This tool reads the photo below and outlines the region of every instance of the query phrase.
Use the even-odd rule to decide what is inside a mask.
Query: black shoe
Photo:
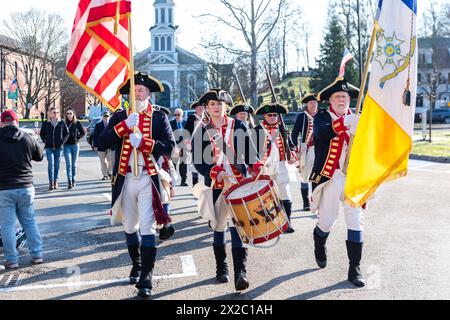
[[[216,262],[216,280],[221,283],[225,283],[229,282],[229,278],[228,265],[226,261],[226,254],[225,245],[214,246],[213,244],[214,253]]]
[[[295,232],[295,228],[294,230],[291,226],[287,226],[289,227],[282,233],[286,234],[290,234]]]
[[[68,184],[68,189],[73,189],[73,186],[71,181],[69,181]]]
[[[185,182],[183,182],[179,185],[182,186],[187,186],[189,185]]]
[[[310,204],[309,193],[309,189],[310,188],[306,189],[301,188],[301,192],[303,201],[303,211],[310,211]]]
[[[319,236],[316,232],[315,228],[313,234],[314,241],[314,245],[315,249],[314,250],[315,258],[317,265],[321,268],[325,268],[327,264],[326,246],[325,248],[325,246],[328,236],[324,237]]]
[[[151,295],[151,289],[147,288],[140,288],[138,291],[138,296],[142,298],[149,298]]]
[[[366,282],[364,278],[360,269],[360,262],[362,254],[362,249],[363,243],[352,242],[347,240],[346,242],[348,258],[349,258],[349,262],[348,281],[358,287],[364,287]]]
[[[75,188],[76,187],[75,180],[72,180],[72,188]]]
[[[234,270],[235,278],[234,276],[235,282],[235,287],[236,291],[241,291],[245,290],[249,288],[249,282],[247,278],[246,271],[247,254],[248,250],[247,248],[232,248],[233,262]]]

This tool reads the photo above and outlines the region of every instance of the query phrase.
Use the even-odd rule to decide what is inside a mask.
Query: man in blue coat
[[[128,250],[133,265],[130,275],[130,284],[136,284],[139,296],[145,298],[150,296],[152,287],[151,279],[157,252],[155,236],[157,225],[168,225],[171,219],[163,209],[160,194],[162,182],[158,174],[159,169],[156,161],[160,156],[171,155],[174,144],[172,137],[173,133],[167,117],[163,112],[155,110],[149,102],[150,92],[163,92],[163,85],[157,80],[141,72],[135,75],[136,112],[129,114],[124,110],[117,111],[113,114],[106,130],[101,133],[99,140],[101,145],[106,148],[115,147],[116,158],[113,171],[112,206],[112,224],[120,223],[124,225]],[[159,235],[166,239],[173,234],[173,226],[162,228]],[[137,176],[134,170],[134,149],[136,149],[138,167]],[[121,90],[121,94],[129,94],[130,88],[129,82]],[[139,129],[134,133],[135,127]]]

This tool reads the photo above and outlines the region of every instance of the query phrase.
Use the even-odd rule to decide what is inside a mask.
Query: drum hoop
[[[232,204],[241,204],[242,199],[243,200],[247,202],[252,201],[258,198],[257,193],[260,192],[265,191],[262,193],[265,193],[270,190],[270,186],[273,185],[273,181],[271,180],[269,176],[261,176],[259,180],[265,180],[269,181],[269,184],[265,186],[256,192],[253,193],[242,198],[232,199],[228,199],[228,197],[232,192],[236,190],[240,187],[254,181],[254,179],[250,178],[248,178],[232,186],[224,193],[224,197],[226,201]]]

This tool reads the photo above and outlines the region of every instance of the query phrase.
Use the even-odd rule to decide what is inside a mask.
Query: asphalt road
[[[316,219],[314,214],[300,211],[302,204],[299,186],[294,184],[293,226],[297,230],[294,234],[282,235],[278,244],[270,248],[249,248],[248,272],[251,287],[243,294],[235,294],[233,283],[219,284],[215,282],[215,265],[212,247],[212,235],[205,222],[197,215],[195,202],[191,194],[191,187],[176,187],[176,196],[171,205],[176,232],[173,239],[159,244],[154,281],[153,299],[172,300],[212,299],[217,300],[270,300],[337,299],[348,300],[371,299],[450,299],[450,200],[450,165],[411,160],[407,177],[383,185],[370,203],[365,216],[365,239],[362,266],[368,285],[358,290],[346,281],[348,260],[345,247],[346,227],[342,214],[334,227],[328,242],[329,263],[326,269],[320,270],[314,262],[312,232]],[[136,289],[126,283],[130,264],[121,227],[110,227],[108,218],[110,184],[101,180],[100,164],[96,155],[83,141],[78,168],[78,187],[72,191],[66,189],[65,162],[61,162],[60,191],[47,192],[47,162],[34,163],[35,183],[37,192],[35,204],[38,223],[44,239],[45,264],[32,267],[26,249],[21,250],[20,269],[16,272],[0,272],[0,300],[15,299],[135,299]],[[228,262],[232,267],[231,246],[228,243]],[[13,286],[16,279],[21,280],[20,285]]]

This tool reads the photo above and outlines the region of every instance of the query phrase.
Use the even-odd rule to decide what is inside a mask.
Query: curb
[[[417,160],[421,160],[433,162],[442,163],[450,163],[450,157],[439,157],[423,155],[411,154],[409,158],[412,159]]]

